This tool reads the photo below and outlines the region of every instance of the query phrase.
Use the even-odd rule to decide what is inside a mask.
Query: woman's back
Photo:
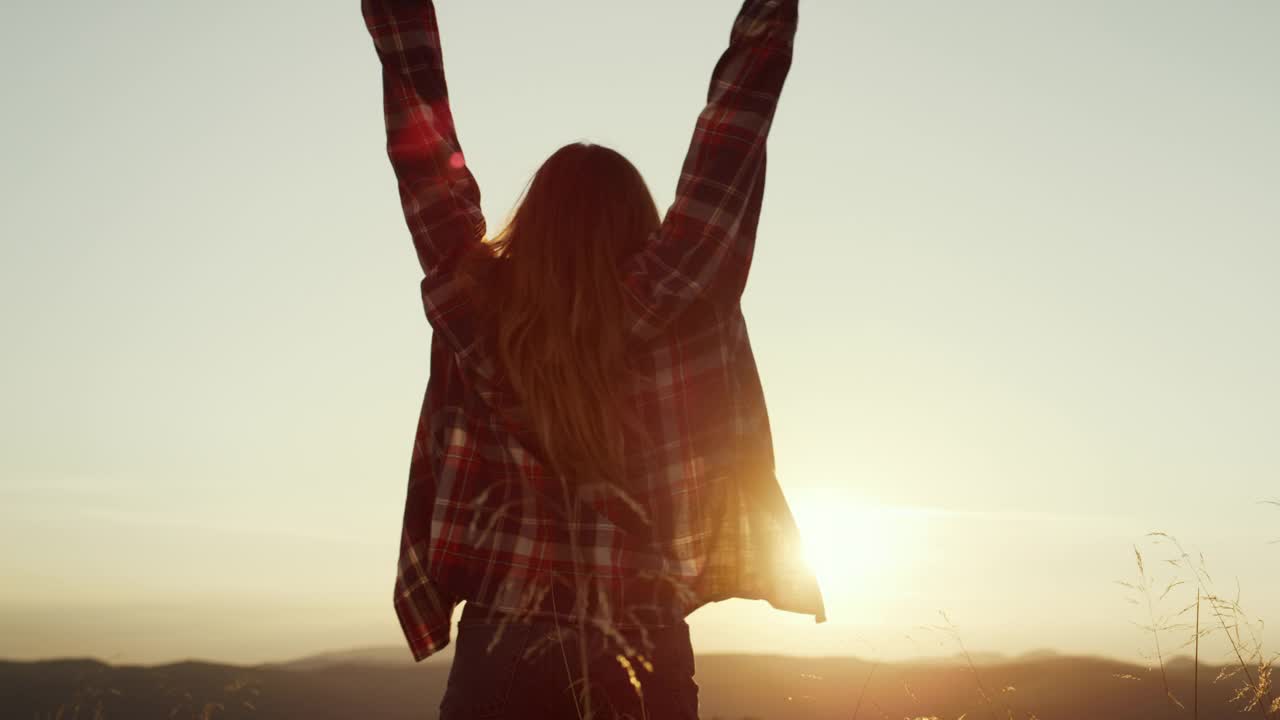
[[[739,302],[751,261],[766,175],[766,141],[790,63],[798,0],[747,0],[734,25],[729,47],[718,62],[677,187],[675,202],[658,224],[651,201],[617,208],[613,227],[648,229],[630,239],[606,233],[612,256],[574,243],[571,228],[589,213],[556,212],[532,190],[563,191],[566,183],[534,183],[509,228],[487,243],[477,184],[462,158],[448,105],[435,14],[431,4],[365,0],[365,17],[384,67],[388,148],[424,276],[421,295],[433,332],[430,373],[411,463],[394,604],[415,659],[428,657],[449,642],[451,613],[461,600],[524,619],[545,618],[616,628],[673,626],[702,604],[731,597],[767,599],[776,607],[825,617],[814,575],[800,560],[797,530],[776,480],[767,411]],[[557,152],[586,157],[592,146],[574,145]],[[596,432],[600,447],[581,441]],[[617,261],[604,273],[601,256]]]

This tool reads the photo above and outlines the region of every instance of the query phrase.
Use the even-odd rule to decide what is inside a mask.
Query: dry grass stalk
[[[1265,720],[1280,716],[1280,698],[1272,698],[1272,675],[1277,656],[1267,656],[1257,631],[1242,607],[1239,599],[1240,591],[1237,585],[1235,599],[1224,598],[1214,590],[1212,577],[1206,570],[1203,554],[1197,563],[1176,538],[1167,533],[1154,532],[1147,535],[1155,542],[1171,545],[1175,550],[1175,557],[1165,561],[1187,572],[1195,584],[1201,602],[1207,603],[1213,617],[1217,622],[1217,629],[1226,639],[1230,648],[1233,664],[1221,670],[1215,682],[1243,676],[1243,683],[1230,701],[1241,704],[1241,712],[1256,712]],[[1193,640],[1198,644],[1201,635],[1208,635],[1211,631],[1196,632]]]
[[[995,703],[992,695],[987,689],[972,657],[965,644],[957,626],[950,619],[945,611],[938,611],[945,624],[934,626],[927,626],[928,629],[946,634],[955,642],[970,671],[974,678],[979,695],[987,709],[988,714],[993,720],[997,717]],[[1003,699],[1005,694],[1002,690],[1001,698],[1006,716],[1011,720],[1014,716],[1014,711],[1008,702]]]
[[[1176,629],[1177,625],[1170,623],[1168,618],[1157,615],[1156,603],[1164,601],[1173,590],[1180,585],[1181,581],[1171,581],[1160,594],[1158,600],[1153,597],[1154,576],[1148,573],[1143,555],[1135,545],[1133,549],[1138,573],[1137,583],[1131,583],[1120,581],[1119,584],[1132,590],[1139,595],[1141,601],[1130,601],[1136,604],[1145,604],[1150,624],[1138,626],[1152,634],[1155,651],[1155,659],[1159,670],[1167,706],[1167,715],[1171,715],[1175,708],[1186,709],[1173,692],[1169,683],[1167,669],[1161,639],[1161,633]]]
[[[868,688],[875,673],[881,664],[881,660],[877,659],[871,668],[863,683],[856,702],[853,715],[853,720],[857,720],[860,711]]]

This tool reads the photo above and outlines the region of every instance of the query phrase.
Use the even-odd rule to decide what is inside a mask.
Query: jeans
[[[510,622],[499,633],[502,616],[488,617],[489,610],[467,603],[457,629],[455,654],[440,708],[440,720],[497,720],[538,719],[571,720],[583,717],[585,712],[580,691],[582,671],[580,642],[573,622],[542,620],[522,623]],[[587,636],[588,673],[594,720],[698,720],[698,687],[693,678],[695,669],[688,624],[683,621],[676,625],[645,628],[651,649],[645,652],[640,628],[619,629],[620,634],[652,664],[651,672],[636,656],[629,659],[639,690],[617,656],[621,653],[616,642],[589,628]]]

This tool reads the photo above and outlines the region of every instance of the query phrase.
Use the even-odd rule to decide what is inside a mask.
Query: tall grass
[[[1129,602],[1146,607],[1147,623],[1138,625],[1152,636],[1155,660],[1168,706],[1167,717],[1199,716],[1199,672],[1203,642],[1210,638],[1221,638],[1226,655],[1225,663],[1213,682],[1238,682],[1230,701],[1237,711],[1266,720],[1280,719],[1280,697],[1276,697],[1273,688],[1273,672],[1280,655],[1266,652],[1261,636],[1262,621],[1251,617],[1243,607],[1238,586],[1234,597],[1227,597],[1218,591],[1202,554],[1191,555],[1176,537],[1164,532],[1152,532],[1147,536],[1152,546],[1173,551],[1160,561],[1170,574],[1167,580],[1158,582],[1141,552],[1135,545],[1134,552],[1138,578],[1136,582],[1119,582],[1134,592]],[[1164,641],[1169,635],[1187,637],[1178,649],[1190,649],[1194,659],[1192,707],[1188,708],[1172,691],[1168,679]],[[1187,600],[1170,612],[1163,611],[1167,601],[1176,601],[1179,591],[1187,593]],[[1202,623],[1202,615],[1207,615],[1209,623]]]
[[[1161,633],[1177,630],[1180,626],[1172,622],[1170,618],[1157,614],[1157,604],[1166,599],[1171,592],[1183,583],[1175,579],[1167,583],[1156,599],[1154,592],[1156,580],[1147,570],[1142,552],[1135,545],[1133,549],[1137,568],[1137,580],[1133,583],[1118,581],[1120,585],[1130,588],[1138,597],[1129,599],[1131,603],[1145,606],[1147,612],[1148,624],[1138,626],[1145,631],[1151,633],[1155,652],[1154,656],[1159,672],[1168,709],[1166,717],[1172,717],[1175,709],[1186,709],[1184,705],[1171,689],[1161,639]]]
[[[1255,713],[1265,720],[1280,717],[1280,697],[1273,697],[1272,677],[1279,655],[1265,650],[1260,634],[1263,622],[1250,616],[1244,609],[1240,600],[1240,590],[1237,585],[1235,597],[1226,597],[1217,591],[1202,554],[1194,559],[1174,536],[1161,532],[1154,532],[1149,535],[1154,542],[1173,548],[1174,554],[1165,561],[1185,574],[1182,576],[1193,584],[1199,597],[1207,604],[1211,616],[1216,624],[1197,633],[1193,641],[1198,642],[1202,636],[1218,634],[1225,639],[1229,649],[1228,664],[1214,682],[1238,678],[1240,685],[1231,701],[1239,703],[1240,712]]]

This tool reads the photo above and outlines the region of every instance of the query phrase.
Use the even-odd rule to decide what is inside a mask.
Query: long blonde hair
[[[593,143],[573,143],[558,149],[536,171],[506,226],[488,242],[486,279],[476,287],[495,335],[498,362],[516,393],[551,468],[574,483],[622,481],[625,467],[624,428],[639,428],[639,417],[627,394],[632,374],[627,362],[627,303],[619,270],[621,259],[638,250],[661,222],[656,204],[638,169],[618,152]]]

